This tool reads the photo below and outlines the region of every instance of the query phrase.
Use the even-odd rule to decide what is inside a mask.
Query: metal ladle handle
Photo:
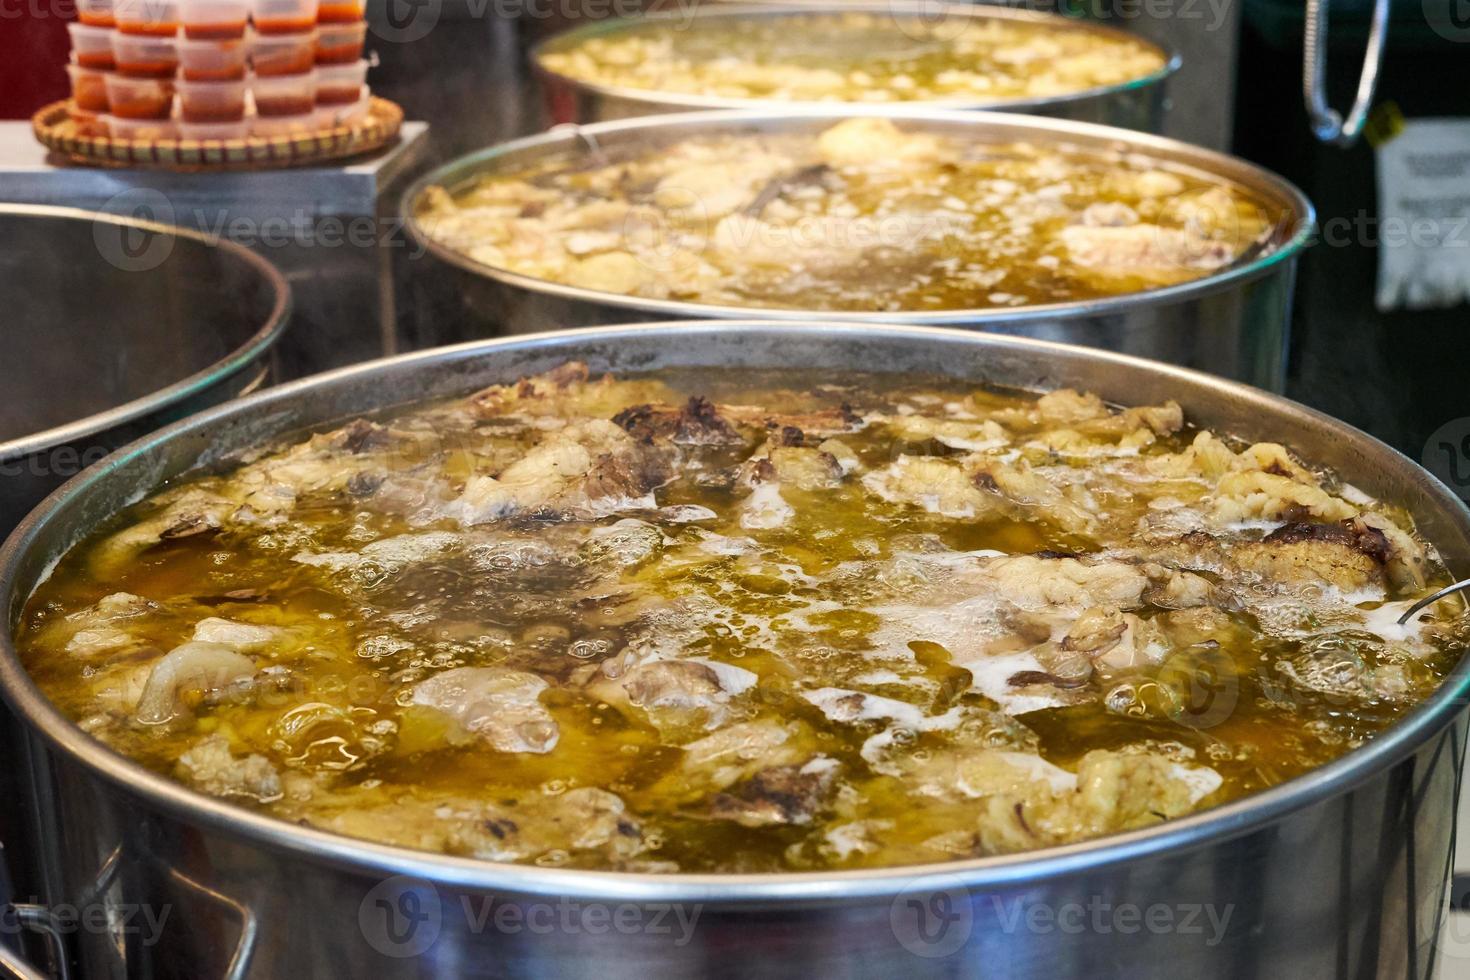
[[[1458,592],[1470,589],[1470,578],[1448,586],[1420,600],[1412,605],[1396,622],[1401,626],[1406,625],[1413,616],[1428,606],[1448,596]]]
[[[1313,133],[1321,142],[1344,148],[1352,146],[1360,134],[1372,103],[1383,58],[1390,2],[1386,0],[1375,0],[1362,70],[1353,104],[1345,120],[1338,112],[1327,105],[1326,94],[1328,0],[1306,0],[1303,72],[1303,96]]]

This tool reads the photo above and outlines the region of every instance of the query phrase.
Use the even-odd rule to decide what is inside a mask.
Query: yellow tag
[[[1388,100],[1377,104],[1370,113],[1366,121],[1363,132],[1368,143],[1375,149],[1391,141],[1403,131],[1405,124],[1405,119],[1400,109],[1394,101]]]

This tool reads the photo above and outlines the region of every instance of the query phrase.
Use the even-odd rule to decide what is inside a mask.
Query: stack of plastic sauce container
[[[250,45],[253,73],[250,85],[257,115],[251,129],[255,135],[274,136],[317,129],[314,115],[317,81],[315,66],[318,0],[252,0],[253,31]]]
[[[178,58],[177,37],[179,27],[180,5],[178,0],[113,0],[114,25],[111,40],[115,71],[104,79],[109,113],[104,122],[112,136],[144,140],[177,136],[173,113]]]
[[[322,0],[318,8],[317,44],[315,51],[317,78],[316,106],[317,128],[325,128],[352,123],[368,113],[369,93],[366,80],[369,62],[363,58],[367,27],[364,17],[365,0]]]
[[[186,139],[234,139],[247,135],[246,79],[248,0],[180,0],[181,35],[178,39],[178,71],[179,135]]]
[[[364,0],[114,0],[78,0],[79,21],[69,25],[72,43],[70,116],[80,124],[120,138],[213,140],[307,132],[353,122],[367,112]]]

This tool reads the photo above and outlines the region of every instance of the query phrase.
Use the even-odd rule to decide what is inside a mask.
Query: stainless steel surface
[[[215,241],[236,241],[264,257],[290,280],[293,291],[292,328],[277,346],[277,366],[284,377],[298,377],[407,349],[414,341],[401,338],[390,269],[408,244],[395,216],[396,199],[407,176],[425,160],[428,144],[427,125],[409,120],[393,146],[371,156],[337,165],[254,173],[175,173],[57,165],[33,136],[27,123],[0,123],[0,195],[15,203],[67,202],[71,205],[189,228]]]
[[[41,499],[87,465],[142,435],[258,386],[269,372],[269,353],[286,326],[291,294],[283,277],[262,259],[236,245],[213,245],[195,232],[80,210],[0,204],[0,240],[15,245],[0,254],[0,294],[5,306],[7,396],[0,408],[0,527],[10,529]],[[33,841],[22,829],[32,795],[15,720],[0,706],[0,863],[0,906],[28,897],[39,885]],[[0,929],[0,947],[20,937]]]
[[[1383,59],[1391,0],[1375,0],[1364,55],[1364,60],[1354,98],[1346,118],[1327,104],[1327,60],[1328,0],[1306,0],[1303,61],[1303,96],[1313,134],[1322,142],[1342,148],[1352,147],[1359,136],[1372,104]]]
[[[684,114],[566,128],[494,146],[457,159],[421,177],[405,193],[402,207],[410,234],[435,257],[467,274],[455,278],[444,305],[454,304],[455,316],[446,318],[478,336],[665,318],[726,318],[759,315],[766,318],[945,325],[1077,344],[1180,364],[1278,391],[1284,386],[1290,309],[1297,257],[1312,234],[1314,214],[1310,202],[1286,181],[1239,159],[1159,137],[1072,122],[989,113],[843,106],[773,112],[734,110]],[[1024,142],[1135,151],[1231,180],[1285,215],[1267,248],[1255,258],[1200,280],[1146,292],[1079,302],[931,313],[901,312],[860,313],[754,309],[642,298],[583,289],[531,278],[484,265],[434,242],[415,218],[419,200],[429,186],[461,189],[480,175],[503,168],[516,169],[559,153],[584,152],[589,137],[608,152],[711,132],[817,132],[836,121],[858,115],[885,116],[904,126],[991,142]]]
[[[12,527],[41,498],[84,467],[127,441],[261,384],[269,352],[283,332],[290,310],[290,288],[276,268],[246,249],[173,226],[76,209],[0,204],[0,240],[23,245],[0,254],[0,291],[8,312],[7,396],[0,408],[0,527]]]
[[[887,870],[773,875],[645,875],[503,865],[356,841],[280,821],[203,796],[109,751],[52,708],[19,666],[7,631],[0,657],[0,691],[26,721],[46,776],[41,809],[52,904],[93,896],[103,867],[112,906],[175,911],[156,942],[113,928],[71,936],[81,976],[198,977],[219,973],[249,940],[251,976],[371,975],[377,980],[454,974],[623,977],[678,976],[833,976],[1424,977],[1430,971],[1445,899],[1470,679],[1470,658],[1460,662],[1438,692],[1384,734],[1319,770],[1251,797],[1145,830],[1034,853]],[[632,326],[509,339],[426,352],[335,372],[203,413],[132,445],[53,494],[0,548],[0,583],[12,629],[27,595],[59,555],[102,518],[174,475],[282,433],[394,404],[457,395],[580,357],[599,370],[635,371],[687,365],[915,371],[1025,387],[1080,386],[1126,404],[1177,398],[1192,420],[1244,438],[1280,440],[1368,492],[1406,507],[1455,573],[1470,572],[1470,511],[1428,474],[1379,442],[1302,406],[1206,375],[1107,353],[959,331],[835,323],[706,323]]]
[[[959,31],[967,19],[997,19],[1046,25],[1056,30],[1085,31],[1108,36],[1122,35],[1156,48],[1166,64],[1155,73],[1129,82],[1086,90],[1075,94],[1012,100],[954,100],[907,103],[919,108],[980,109],[1021,113],[1118,126],[1158,133],[1166,111],[1166,80],[1180,65],[1178,56],[1143,38],[1102,25],[1042,12],[985,4],[916,3],[848,0],[842,3],[717,4],[678,11],[596,21],[549,38],[532,49],[529,59],[544,90],[548,123],[588,123],[670,112],[706,109],[771,109],[802,104],[784,100],[729,98],[598,85],[577,80],[545,68],[540,61],[543,53],[564,50],[593,37],[602,37],[648,21],[668,21],[674,30],[698,30],[700,24],[731,18],[780,18],[812,13],[868,12],[893,19],[896,34],[905,19],[929,26],[952,22]]]
[[[226,173],[190,173],[70,166],[55,162],[46,148],[35,140],[29,121],[0,121],[0,182],[6,202],[43,204],[65,199],[72,206],[104,210],[108,201],[123,193],[156,192],[165,196],[175,214],[172,223],[190,227],[194,211],[203,211],[205,230],[223,232],[232,217],[256,223],[281,217],[283,201],[298,205],[312,214],[341,215],[371,214],[384,188],[416,167],[429,129],[425,123],[405,120],[398,142],[383,152],[335,166],[292,168],[273,171]],[[229,207],[227,220],[218,220],[223,207]],[[139,195],[139,203],[150,200]]]

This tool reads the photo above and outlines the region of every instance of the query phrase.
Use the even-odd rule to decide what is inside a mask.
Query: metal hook
[[[1399,626],[1407,625],[1408,621],[1417,613],[1428,606],[1450,595],[1470,588],[1470,578],[1455,583],[1442,589],[1431,595],[1420,600],[1410,607],[1397,621]]]
[[[1344,148],[1354,144],[1361,132],[1374,96],[1384,51],[1390,0],[1375,0],[1363,65],[1354,101],[1346,120],[1326,103],[1327,33],[1328,21],[1327,0],[1306,0],[1303,72],[1303,97],[1314,135],[1322,142]]]

